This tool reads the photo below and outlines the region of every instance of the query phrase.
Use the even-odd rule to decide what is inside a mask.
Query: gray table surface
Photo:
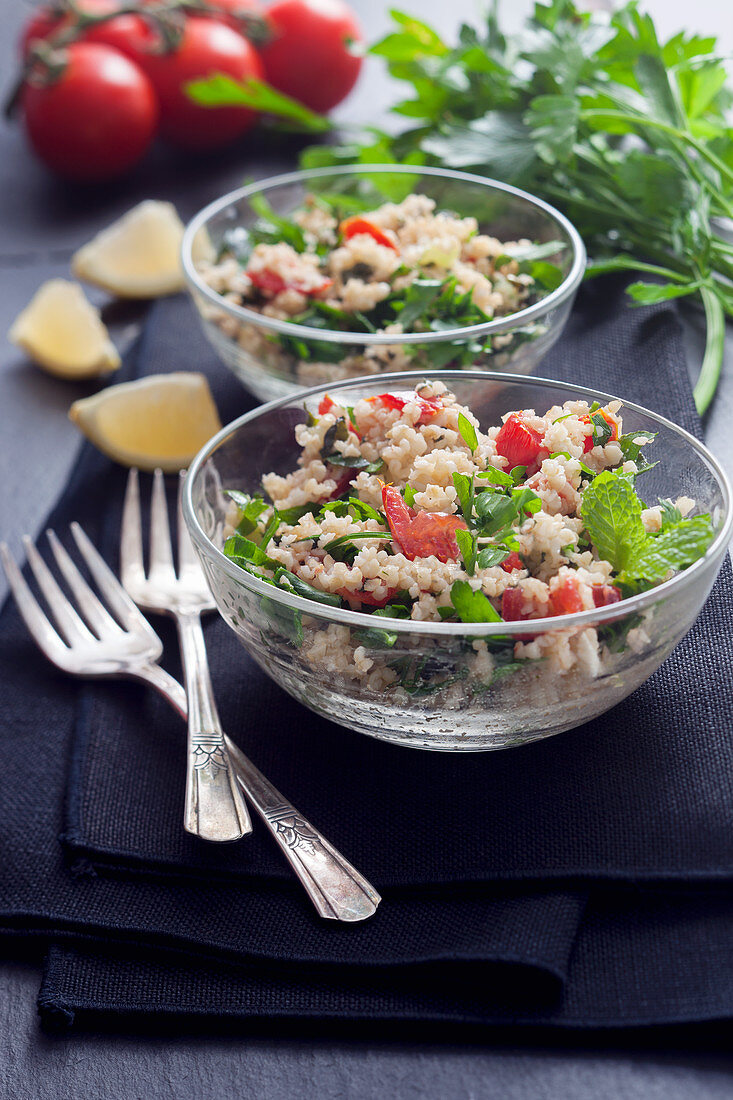
[[[39,976],[34,964],[6,961],[0,964],[0,1100],[60,1100],[86,1095],[93,1100],[254,1097],[258,1100],[280,1100],[284,1097],[397,1097],[583,1100],[587,1097],[656,1100],[716,1100],[733,1096],[733,1063],[723,1055],[701,1051],[532,1049],[485,1046],[262,1039],[148,1038],[141,1036],[86,1035],[69,1039],[48,1039],[39,1032],[34,1012]],[[176,198],[184,219],[211,198],[237,184],[256,161],[259,166],[273,154],[250,144],[238,153],[193,164],[157,154],[125,185],[107,185],[82,195],[50,178],[28,153],[18,129],[3,123],[0,127],[0,331],[4,332],[43,279],[67,275],[69,257],[77,246],[143,197]],[[87,388],[50,378],[29,365],[17,351],[5,342],[0,349],[0,533],[18,553],[23,532],[35,535],[65,482],[78,450],[78,437],[65,416],[69,404]],[[705,430],[708,443],[733,475],[733,341],[729,332],[727,371]],[[375,121],[393,93],[374,60],[339,116],[346,121]],[[29,7],[14,0],[1,0],[0,72],[5,88],[10,83],[15,37]],[[460,20],[475,15],[471,0],[424,0],[406,5],[450,34]],[[733,13],[721,0],[697,0],[694,30],[720,33],[723,46],[733,51]],[[691,23],[690,8],[680,0],[653,0],[647,5],[667,33]],[[386,3],[352,0],[371,38],[387,26]],[[691,371],[696,369],[701,356],[700,317],[691,316],[686,333]],[[114,335],[122,344],[132,336],[135,319],[123,309],[112,315]],[[507,11],[507,22],[516,25],[529,3],[523,0]]]

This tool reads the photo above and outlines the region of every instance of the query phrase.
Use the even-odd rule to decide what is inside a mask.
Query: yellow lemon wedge
[[[159,467],[166,472],[175,472],[186,467],[201,447],[222,427],[207,380],[202,374],[190,371],[148,376],[139,380],[110,386],[90,397],[74,402],[69,411],[69,417],[98,449],[119,463],[149,471]]]
[[[146,199],[96,236],[73,255],[71,265],[73,274],[81,280],[100,287],[120,298],[153,298],[171,294],[183,290],[184,282],[180,256],[184,227],[172,203]]]
[[[32,360],[50,373],[63,378],[78,379],[93,377],[119,368],[120,358],[100,317],[99,311],[90,303],[79,285],[59,278],[47,281],[40,287],[30,302],[15,320],[8,334],[10,340],[23,349]]]

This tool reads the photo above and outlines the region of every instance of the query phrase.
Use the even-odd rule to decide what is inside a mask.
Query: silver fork
[[[151,504],[150,555],[149,572],[145,574],[138,477],[134,468],[129,475],[123,513],[120,546],[121,580],[129,595],[142,610],[172,616],[177,623],[188,706],[188,737],[184,829],[204,839],[218,842],[236,840],[252,830],[249,816],[234,774],[214,698],[200,616],[216,608],[179,509],[178,522],[178,574],[174,566],[163,476],[160,470],[155,471]]]
[[[187,716],[186,696],[183,687],[156,663],[163,649],[160,639],[77,523],[70,526],[78,549],[108,607],[104,607],[52,530],[47,533],[56,562],[85,618],[79,616],[28,537],[24,538],[29,564],[57,625],[56,630],[32,593],[4,542],[0,544],[0,556],[15,602],[32,637],[50,662],[69,674],[86,678],[127,678],[141,680],[155,687],[185,720]],[[279,793],[228,737],[227,746],[235,767],[239,783],[297,875],[321,917],[349,922],[361,921],[374,914],[381,898],[368,881]]]

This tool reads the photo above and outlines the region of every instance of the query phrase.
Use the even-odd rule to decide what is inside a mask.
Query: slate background
[[[370,1044],[338,1039],[171,1037],[88,1035],[67,1040],[50,1040],[39,1032],[34,1012],[39,976],[36,959],[15,957],[0,961],[0,1100],[64,1100],[86,1095],[94,1100],[255,1097],[260,1100],[390,1096],[404,1098],[585,1100],[586,1096],[654,1100],[716,1100],[733,1096],[733,1059],[717,1051],[721,1036],[698,1032],[688,1049],[675,1040],[665,1049],[658,1038],[643,1046],[579,1050],[530,1046],[512,1049],[434,1040]],[[131,180],[80,193],[53,180],[27,153],[20,131],[2,122],[0,134],[0,330],[4,331],[44,278],[67,274],[69,258],[75,247],[142,198],[157,197],[175,200],[184,219],[254,169],[262,175],[291,166],[296,152],[292,147],[250,142],[234,152],[196,164],[157,151]],[[18,553],[21,533],[35,534],[65,481],[77,451],[77,438],[65,415],[69,403],[89,389],[56,381],[28,367],[16,350],[3,342],[0,353],[0,533]],[[681,27],[719,33],[724,50],[733,50],[733,10],[722,0],[697,0],[693,18],[684,0],[648,0],[647,6],[667,34]],[[707,440],[733,474],[733,337],[729,331],[727,374],[707,426]],[[374,121],[392,96],[377,61],[371,61],[357,90],[338,113],[344,121]],[[0,0],[0,80],[3,92],[11,83],[14,42],[31,5],[14,0]],[[404,5],[448,32],[475,11],[470,0],[424,0]],[[371,39],[385,27],[387,4],[370,0],[351,0]],[[136,311],[123,306],[107,312],[117,341],[124,344],[134,335]],[[700,360],[700,318],[692,314],[687,334],[691,367]],[[507,24],[515,26],[530,3],[520,0],[504,12]]]

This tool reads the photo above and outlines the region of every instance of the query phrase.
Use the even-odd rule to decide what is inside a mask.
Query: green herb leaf
[[[585,527],[601,558],[610,561],[616,571],[622,572],[633,565],[645,548],[647,537],[641,519],[642,505],[629,479],[608,471],[602,471],[584,491],[581,507],[581,515]]]
[[[474,426],[463,413],[459,413],[458,420],[459,433],[468,447],[473,452],[477,449],[478,443],[477,433]]]
[[[361,455],[353,456],[346,456],[338,452],[333,452],[325,456],[324,461],[331,465],[354,469],[371,474],[377,473],[383,468],[384,464],[382,460],[371,462]]]
[[[501,617],[483,592],[473,590],[469,582],[459,580],[454,582],[451,588],[451,600],[460,621],[466,623],[502,622]]]
[[[477,548],[475,535],[470,531],[459,528],[455,529],[455,535],[458,547],[460,551],[464,566],[469,576],[473,576],[475,571]]]
[[[226,490],[226,494],[237,504],[241,512],[241,516],[237,526],[237,531],[242,535],[246,535],[255,530],[259,516],[269,507],[261,496],[252,497],[248,494],[238,490]]]
[[[331,124],[328,119],[312,111],[299,102],[283,94],[261,80],[250,78],[241,82],[224,73],[214,73],[206,78],[189,81],[185,86],[186,95],[198,105],[213,108],[232,106],[244,106],[265,114],[269,114],[296,124],[297,129],[316,133],[331,130]]]
[[[457,472],[453,472],[452,477],[453,483],[457,493],[462,513],[468,525],[472,525],[473,521],[474,493],[474,485],[473,478]]]
[[[276,583],[297,595],[315,602],[329,606],[336,607],[342,606],[342,599],[335,594],[325,593],[315,588],[287,569],[281,567],[276,570],[274,579]]]
[[[480,569],[485,569],[500,565],[509,557],[510,551],[503,546],[490,546],[481,550],[478,556],[477,562]]]
[[[408,507],[413,507],[415,502],[416,494],[415,490],[408,484],[405,484],[403,491],[403,498]]]
[[[280,563],[270,558],[259,545],[241,535],[232,535],[224,543],[223,552],[229,558],[236,561],[240,559],[252,565],[270,568],[278,568]]]
[[[515,484],[514,479],[509,473],[494,467],[489,467],[487,470],[479,473],[478,478],[486,480],[493,484],[503,487],[511,488]]]

